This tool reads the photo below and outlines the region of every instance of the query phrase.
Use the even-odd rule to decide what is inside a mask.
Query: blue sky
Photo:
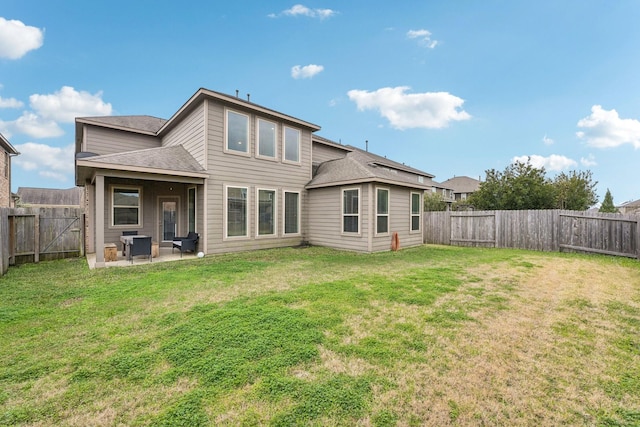
[[[301,2],[236,0],[232,2],[194,1],[55,1],[3,0],[0,10],[0,131],[22,154],[13,159],[12,191],[20,187],[68,188],[74,186],[73,169],[74,116],[145,114],[168,119],[200,87],[231,94],[251,95],[251,101],[322,126],[318,135],[363,148],[368,139],[369,150],[436,175],[437,182],[461,175],[484,178],[486,169],[502,170],[516,159],[530,159],[534,166],[544,166],[550,178],[562,171],[592,170],[600,201],[609,187],[617,204],[639,198],[640,126],[640,0],[484,1],[309,1]]]

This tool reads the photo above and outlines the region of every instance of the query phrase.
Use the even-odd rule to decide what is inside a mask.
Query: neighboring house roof
[[[37,188],[29,187],[19,187],[16,194],[18,196],[20,205],[62,206],[81,206],[84,192],[83,188],[77,187],[66,189]]]
[[[441,184],[447,188],[452,188],[455,193],[472,193],[478,190],[481,182],[478,180],[465,176],[461,176],[457,177],[454,177],[447,180]]]
[[[436,181],[432,180],[432,187],[433,187],[441,189],[454,190],[452,187]]]
[[[205,172],[204,168],[192,157],[182,145],[176,145],[131,151],[122,153],[118,153],[80,158],[76,159],[77,165],[86,167],[132,171],[138,172],[157,173],[168,175],[186,176],[204,178],[208,176]]]
[[[623,213],[633,213],[637,211],[640,211],[640,198],[639,200],[631,201],[626,202],[618,206],[616,206],[617,209]]]
[[[328,161],[320,164],[316,174],[306,187],[307,189],[370,182],[377,182],[404,186],[423,189],[429,189],[432,185],[419,182],[418,177],[432,178],[431,174],[411,168],[357,148],[349,146],[352,151],[346,154],[344,158]],[[414,175],[399,174],[398,171],[409,172]]]
[[[3,149],[6,152],[13,155],[17,155],[20,154],[9,142],[0,132],[0,145]]]

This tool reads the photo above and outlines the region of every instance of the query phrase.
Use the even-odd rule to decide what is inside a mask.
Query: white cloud
[[[53,179],[59,181],[69,181],[74,173],[74,143],[64,147],[55,147],[44,144],[30,142],[14,146],[21,153],[12,160],[14,165],[28,171],[37,171],[38,175],[47,179]]]
[[[549,171],[560,171],[577,166],[577,162],[571,159],[561,155],[552,154],[551,156],[545,157],[539,155],[519,156],[513,158],[511,163],[519,162],[532,164],[531,165],[536,168],[544,168]]]
[[[435,48],[439,42],[436,40],[432,40],[431,37],[432,33],[424,28],[419,30],[411,30],[407,32],[407,38],[412,39],[417,39],[420,44],[421,45],[431,49]]]
[[[60,90],[52,94],[45,95],[35,94],[30,96],[30,105],[41,117],[61,122],[73,123],[76,117],[110,115],[112,112],[112,107],[110,103],[105,103],[102,99],[102,92],[98,92],[93,95],[85,91],[76,91],[73,87],[67,86],[63,86]]]
[[[29,51],[40,48],[43,44],[44,32],[38,28],[26,25],[22,22],[17,20],[10,20],[0,17],[0,58],[14,59],[18,59],[25,55]]]
[[[4,98],[0,97],[0,108],[22,108],[24,105],[24,103],[14,98]]]
[[[63,135],[64,132],[55,121],[45,119],[31,112],[25,111],[19,118],[13,121],[0,121],[0,128],[7,137],[15,133],[25,134],[34,138],[44,138],[57,137]]]
[[[472,117],[461,108],[465,100],[445,92],[432,92],[409,94],[405,92],[411,88],[405,86],[398,87],[385,87],[372,92],[361,90],[352,90],[348,92],[348,97],[357,104],[358,110],[376,109],[389,121],[392,127],[403,130],[409,128],[444,128],[452,121],[468,120]]]
[[[291,75],[294,79],[298,79],[311,78],[325,69],[322,65],[308,64],[310,65],[303,66],[297,65],[291,68]]]
[[[554,140],[550,138],[546,135],[544,135],[543,139],[542,137],[542,142],[546,145],[552,145],[556,142]]]
[[[329,9],[312,9],[300,4],[297,4],[289,9],[283,11],[278,14],[273,13],[268,15],[269,17],[274,18],[281,16],[291,16],[295,17],[300,16],[304,16],[314,18],[318,18],[321,20],[334,16],[337,12],[333,10]]]
[[[580,160],[581,165],[585,167],[587,167],[596,166],[597,164],[596,160],[595,162],[595,157],[591,154],[589,154],[588,157],[582,157]]]
[[[578,122],[577,127],[585,129],[576,133],[579,138],[586,140],[588,145],[599,148],[610,148],[619,146],[625,144],[632,144],[636,149],[640,148],[640,121],[633,119],[621,119],[615,109],[609,110],[605,110],[599,105],[594,105],[591,109],[591,114]]]

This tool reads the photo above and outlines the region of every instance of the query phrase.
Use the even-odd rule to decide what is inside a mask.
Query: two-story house
[[[2,161],[0,167],[0,207],[12,207],[13,202],[11,192],[11,157],[20,154],[1,133],[0,135],[0,147],[2,150]]]
[[[422,193],[431,187],[431,175],[358,149],[333,142],[315,135],[319,126],[239,98],[200,88],[169,120],[146,116],[87,117],[76,119],[76,185],[85,187],[86,211],[86,252],[96,254],[97,266],[103,265],[105,243],[117,242],[124,230],[152,236],[162,245],[171,245],[172,237],[194,231],[200,235],[198,250],[208,254],[291,246],[307,243],[368,252],[389,250],[391,239],[400,240],[402,247],[422,244]]]

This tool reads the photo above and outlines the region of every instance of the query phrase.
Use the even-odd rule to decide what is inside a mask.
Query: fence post
[[[640,216],[636,215],[637,222],[635,223],[637,224],[636,229],[636,257],[639,261],[640,259]]]
[[[34,263],[38,263],[39,261],[40,249],[40,215],[35,213],[34,218]]]

